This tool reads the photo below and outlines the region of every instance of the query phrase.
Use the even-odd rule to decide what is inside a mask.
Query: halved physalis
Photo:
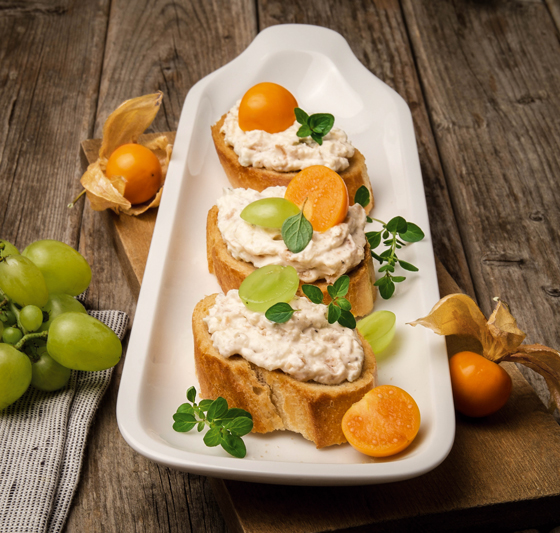
[[[399,387],[388,385],[382,385],[373,389],[366,394],[346,412],[342,420],[342,430],[349,443],[360,452],[373,457],[386,457],[400,452],[410,445],[418,433],[421,418],[419,409],[413,398],[405,391]]]
[[[285,88],[275,83],[263,82],[254,86],[246,92],[241,101],[238,116],[239,126],[243,131],[262,130],[272,134],[284,131],[294,124],[296,119],[294,111],[298,104],[294,96]]]
[[[342,178],[334,171],[325,166],[315,165],[306,168],[301,171],[290,181],[285,194],[285,199],[289,200],[301,208],[305,201],[304,215],[311,223],[315,231],[324,232],[342,222],[346,217],[349,205],[349,197],[346,185]]]
[[[252,272],[241,284],[239,290],[239,297],[247,308],[253,311],[264,313],[275,304],[282,302],[288,303],[294,298],[299,286],[299,278],[296,270],[292,266],[267,265]]]

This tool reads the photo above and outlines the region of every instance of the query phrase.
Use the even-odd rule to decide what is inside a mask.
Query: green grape
[[[2,336],[2,341],[7,344],[14,345],[18,343],[21,339],[23,335],[21,331],[17,328],[13,327],[8,327],[3,330]]]
[[[68,382],[71,374],[71,370],[61,365],[50,356],[45,348],[38,361],[32,365],[32,374],[31,385],[36,388],[43,391],[55,391],[60,389],[65,386]]]
[[[0,257],[4,257],[10,255],[19,255],[19,252],[17,248],[7,241],[0,239],[0,244],[4,244],[4,248],[0,247]]]
[[[288,303],[294,298],[299,286],[299,278],[296,270],[292,266],[269,265],[256,270],[247,277],[241,284],[239,290],[239,297],[248,309],[258,312],[264,313],[273,305],[280,302]]]
[[[30,360],[26,355],[7,344],[0,344],[0,410],[15,402],[25,393],[31,381],[32,373],[32,366]]]
[[[396,329],[396,315],[389,311],[384,310],[382,311],[377,311],[357,322],[357,329],[365,338],[371,346],[372,350],[376,354],[381,352],[388,347],[394,337]]]
[[[122,346],[120,340],[113,331],[100,321],[86,314],[73,312],[66,312],[54,319],[50,325],[47,343],[47,350],[50,356],[63,366],[74,370],[97,371],[109,368],[117,364],[122,354]]]
[[[85,258],[71,246],[56,240],[40,240],[31,244],[24,249],[22,255],[30,259],[40,270],[44,276],[49,293],[63,293],[75,296],[86,290],[91,280],[91,270]]]
[[[286,219],[299,213],[300,209],[292,202],[283,198],[263,198],[248,205],[243,209],[240,215],[243,220],[252,224],[263,227],[280,229],[283,223]]]
[[[15,303],[22,307],[29,305],[35,305],[41,308],[47,303],[48,297],[48,291],[43,275],[37,266],[29,259],[21,255],[14,255],[4,258],[0,263],[0,288],[7,297]]]
[[[32,332],[36,331],[42,325],[43,319],[43,312],[37,306],[31,305],[27,305],[21,309],[19,317],[21,324],[27,331]]]
[[[39,329],[40,332],[44,331],[48,331],[51,324],[54,319],[61,314],[67,312],[77,312],[87,314],[87,311],[81,303],[73,297],[67,294],[55,294],[49,294],[49,299],[47,303],[42,309],[48,314],[48,320],[42,323]]]

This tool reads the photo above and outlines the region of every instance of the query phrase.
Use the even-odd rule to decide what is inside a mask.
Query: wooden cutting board
[[[510,531],[543,526],[550,528],[560,525],[560,427],[513,364],[507,362],[504,366],[513,379],[513,392],[506,406],[496,414],[479,420],[466,418],[458,414],[454,446],[446,460],[431,472],[415,479],[389,484],[358,487],[304,487],[282,486],[213,479],[212,485],[229,528],[233,531],[263,533],[314,533],[345,530],[386,532],[431,531]],[[153,209],[138,217],[113,215],[112,228],[120,258],[134,292],[139,292],[158,209]],[[441,296],[461,291],[436,257],[439,286]],[[81,143],[89,163],[96,160],[101,140],[89,140]],[[447,347],[450,355],[468,347],[468,343],[456,338],[448,338]],[[167,133],[172,143],[175,133]],[[162,134],[149,134],[148,138]]]

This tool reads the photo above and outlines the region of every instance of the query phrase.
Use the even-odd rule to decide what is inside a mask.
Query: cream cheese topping
[[[364,352],[356,331],[337,324],[329,324],[326,317],[327,306],[313,303],[304,298],[296,298],[290,302],[291,307],[297,310],[286,323],[280,324],[269,321],[264,314],[248,310],[239,298],[237,290],[231,290],[225,295],[217,295],[215,304],[204,319],[216,350],[225,358],[238,354],[250,362],[269,371],[279,369],[300,381],[312,380],[321,384],[335,385],[346,381],[354,381],[360,376],[364,359]]]
[[[320,279],[326,279],[329,284],[359,264],[364,258],[366,213],[359,203],[349,207],[346,219],[341,223],[322,233],[314,232],[311,240],[305,249],[298,253],[292,253],[286,246],[282,238],[280,229],[272,229],[255,226],[243,220],[240,216],[241,212],[248,204],[263,198],[284,197],[286,187],[269,187],[261,192],[250,189],[224,189],[224,193],[217,201],[218,211],[218,228],[230,254],[236,259],[250,263],[258,268],[271,264],[294,267],[303,282],[310,283]]]
[[[241,165],[247,167],[264,168],[281,172],[288,172],[300,170],[313,165],[324,165],[339,173],[349,167],[349,160],[354,154],[355,149],[349,141],[345,132],[338,128],[333,128],[323,139],[323,144],[319,145],[309,137],[301,138],[297,136],[297,131],[301,125],[296,122],[284,132],[271,134],[261,130],[244,131],[239,127],[238,116],[240,100],[228,113],[220,131],[225,134],[225,142],[232,147],[238,158]]]

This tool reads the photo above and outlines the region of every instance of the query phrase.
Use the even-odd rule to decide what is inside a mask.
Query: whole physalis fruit
[[[456,410],[470,417],[483,417],[494,413],[505,405],[510,395],[512,388],[512,381],[508,373],[499,365],[474,352],[464,351],[453,355],[450,360],[450,371],[454,403]]]
[[[382,385],[373,389],[366,394],[346,412],[342,420],[342,430],[349,443],[360,452],[373,457],[384,457],[396,454],[407,448],[417,435],[420,425],[420,411],[414,399],[405,391],[399,387],[388,385]]]
[[[294,124],[296,119],[294,111],[298,104],[294,96],[285,88],[275,83],[263,82],[254,86],[246,92],[241,101],[238,114],[239,126],[243,131],[262,130],[272,134],[284,131]]]
[[[344,180],[334,171],[324,165],[313,165],[300,171],[290,182],[285,193],[285,198],[303,209],[304,215],[312,225],[314,231],[323,232],[344,221],[347,215],[349,204],[349,194]]]
[[[114,151],[109,158],[106,169],[106,176],[110,179],[121,177],[124,181],[124,189],[123,196],[133,205],[148,201],[157,193],[161,186],[162,180],[162,169],[158,158],[151,150],[139,144],[130,143],[121,146]]]

